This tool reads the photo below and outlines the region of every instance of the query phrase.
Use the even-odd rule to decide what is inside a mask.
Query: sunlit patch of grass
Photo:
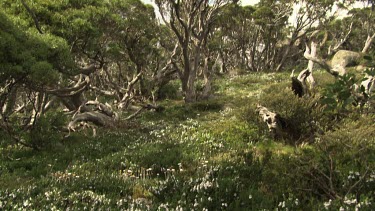
[[[210,158],[210,162],[211,162],[215,164],[219,164],[225,162],[232,162],[236,160],[237,160],[238,152],[239,151],[229,151],[229,150],[224,152],[216,154]]]
[[[256,152],[260,154],[260,155],[265,153],[266,152],[270,152],[275,155],[291,155],[295,154],[296,150],[297,149],[293,146],[288,145],[278,142],[271,140],[266,140],[268,141],[259,142],[254,145],[254,148]]]

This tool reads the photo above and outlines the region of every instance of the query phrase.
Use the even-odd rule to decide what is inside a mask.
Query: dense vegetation
[[[375,210],[375,102],[373,91],[375,72],[373,42],[375,31],[372,1],[360,1],[363,7],[350,9],[355,1],[303,1],[302,7],[295,7],[297,1],[289,0],[272,1],[264,0],[254,6],[240,6],[239,1],[219,0],[180,1],[156,0],[155,4],[161,14],[155,14],[153,6],[144,4],[139,0],[100,0],[22,1],[1,0],[0,16],[0,210],[64,210],[68,209],[161,210]],[[349,17],[341,18],[326,12],[334,5],[349,11]],[[259,111],[260,105],[275,116],[264,118]],[[297,77],[290,77],[292,70],[300,72]]]

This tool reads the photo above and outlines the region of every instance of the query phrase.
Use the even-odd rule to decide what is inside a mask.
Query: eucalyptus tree
[[[291,11],[291,6],[285,1],[276,1],[262,0],[257,6],[256,10],[253,15],[255,24],[255,30],[257,30],[257,42],[253,43],[256,45],[255,49],[253,62],[256,62],[254,66],[259,70],[274,70],[277,64],[280,53],[283,52],[281,48],[282,44],[286,38],[285,29],[288,23],[288,19]]]
[[[372,10],[369,5],[366,7],[353,9],[349,12],[349,16],[341,20],[334,19],[331,21],[327,21],[325,26],[322,24],[318,29],[324,33],[324,36],[319,36],[319,30],[316,31],[310,36],[311,40],[311,48],[307,44],[304,56],[310,61],[318,64],[334,76],[346,74],[346,66],[353,64],[359,64],[360,60],[368,51],[371,46],[373,38],[375,37],[373,21],[372,21]],[[310,52],[319,45],[319,49],[327,48],[327,52],[321,52],[313,54]],[[332,57],[331,63],[326,61]],[[349,5],[354,2],[348,2]],[[321,42],[318,42],[320,38]]]
[[[31,130],[38,124],[38,120],[50,109],[60,110],[64,107],[73,117],[68,129],[74,130],[76,123],[83,121],[105,126],[113,125],[116,116],[110,106],[111,102],[117,102],[117,105],[128,105],[133,96],[134,85],[147,68],[148,61],[152,56],[155,34],[155,18],[152,8],[144,5],[138,0],[116,1],[87,0],[83,1],[47,1],[37,0],[30,3],[26,1],[18,2],[5,0],[0,3],[3,10],[1,14],[1,36],[0,47],[2,56],[0,60],[1,66],[1,117],[1,127],[10,134],[20,143],[26,143],[16,135],[15,128],[19,126],[25,131]],[[111,100],[106,103],[99,103],[104,93],[113,93],[115,100]]]
[[[37,147],[26,141],[24,137],[20,136],[21,132],[32,129],[37,123],[38,118],[44,115],[46,111],[53,106],[53,99],[48,95],[53,92],[53,87],[59,84],[66,83],[61,79],[62,75],[67,76],[74,74],[77,70],[74,66],[74,61],[70,56],[69,47],[65,40],[49,34],[46,34],[40,37],[36,29],[25,31],[26,27],[20,27],[13,23],[19,21],[23,26],[28,24],[17,17],[9,17],[2,12],[0,14],[0,75],[1,79],[0,86],[0,121],[0,128],[9,135],[15,142],[36,148]]]
[[[254,70],[252,60],[253,56],[252,52],[253,48],[251,47],[257,44],[252,45],[256,40],[256,32],[252,15],[255,10],[254,6],[241,6],[237,4],[230,4],[220,9],[217,20],[215,21],[214,30],[212,30],[210,38],[209,48],[218,53],[217,60],[221,60],[222,66],[221,71],[224,72],[230,69],[238,68]]]
[[[314,36],[318,31],[311,36],[310,46],[306,45],[304,56],[311,64],[315,63],[335,77],[336,81],[336,87],[342,87],[335,90],[338,92],[338,98],[344,98],[339,100],[344,100],[346,104],[349,99],[353,99],[363,106],[370,100],[375,81],[373,70],[373,58],[367,54],[373,54],[373,52],[369,52],[374,36],[372,23],[368,20],[371,18],[370,5],[368,7],[352,10],[350,16],[341,20],[334,20],[328,25],[329,29],[325,29],[330,32],[325,34],[325,36],[321,37],[322,42],[319,43],[319,36]],[[355,75],[348,73],[348,68],[354,66],[358,66],[354,69],[363,75],[361,80],[356,85]],[[324,48],[328,48],[327,53],[321,52]],[[302,72],[311,72],[310,67]],[[319,52],[315,51],[319,48]]]
[[[171,0],[155,0],[164,22],[174,33],[174,39],[176,39],[182,52],[181,59],[176,66],[182,85],[182,90],[185,98],[185,102],[193,102],[197,100],[197,95],[195,85],[197,78],[197,74],[200,68],[203,57],[203,51],[207,45],[207,39],[215,19],[217,16],[219,9],[230,2],[229,0],[216,0],[212,1],[206,0],[191,1]]]
[[[284,50],[281,58],[276,68],[276,71],[280,71],[289,57],[297,52],[291,52],[293,45],[295,45],[297,41],[305,37],[309,33],[315,30],[315,27],[320,25],[331,17],[327,16],[336,1],[332,0],[288,0],[284,2],[290,7],[294,7],[293,15],[290,20],[291,24],[289,28],[289,41]]]
[[[149,95],[151,87],[146,86],[152,80],[152,75],[154,71],[155,65],[158,55],[158,51],[157,47],[159,40],[158,33],[159,29],[156,20],[153,7],[149,5],[144,5],[140,0],[129,0],[125,1],[115,0],[110,2],[109,13],[111,14],[104,27],[104,36],[106,40],[105,50],[106,58],[106,63],[98,76],[97,80],[98,84],[93,84],[90,88],[107,96],[114,97],[117,102],[117,106],[122,109],[126,109],[132,100],[136,95]]]
[[[227,66],[231,68],[239,68],[252,71],[273,70],[276,65],[281,51],[280,46],[286,38],[286,31],[287,21],[292,7],[282,1],[268,1],[264,0],[253,6],[226,5],[220,12],[220,17],[217,23],[217,28],[214,32],[216,41],[221,39],[220,46],[221,50],[224,51],[222,58]]]

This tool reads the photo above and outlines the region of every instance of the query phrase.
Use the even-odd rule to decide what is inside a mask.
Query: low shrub
[[[373,207],[375,184],[375,134],[373,118],[366,117],[356,121],[346,121],[337,125],[335,129],[319,136],[314,144],[298,149],[294,155],[282,155],[278,157],[274,156],[266,166],[263,176],[267,183],[267,189],[271,191],[272,195],[279,196],[282,194],[292,194],[302,202],[308,209],[328,209],[337,210],[341,209],[350,210],[358,209],[369,210]]]
[[[49,112],[35,120],[35,124],[32,126],[31,130],[27,131],[21,133],[22,138],[35,149],[39,149],[53,147],[57,142],[62,140],[64,134],[60,131],[66,124],[67,117],[61,112]]]
[[[163,99],[178,100],[182,99],[182,92],[180,88],[181,86],[179,81],[175,80],[176,81],[171,81],[167,84],[161,87],[158,93],[158,97],[160,100]]]
[[[325,131],[329,125],[329,118],[323,114],[324,107],[319,104],[319,96],[305,97],[300,98],[293,93],[291,89],[285,86],[285,84],[275,84],[266,89],[260,98],[259,102],[273,112],[279,114],[282,119],[282,128],[283,132],[280,138],[285,140],[291,144],[298,144],[304,142],[312,142],[317,132]],[[247,117],[245,118],[248,122],[252,122],[256,121],[260,128],[266,129],[265,123],[260,121],[258,115],[255,111],[256,105],[250,105],[245,112]]]
[[[213,100],[207,100],[199,101],[190,105],[193,110],[198,111],[218,111],[222,109],[223,108],[223,104],[220,102],[216,100],[212,99]]]

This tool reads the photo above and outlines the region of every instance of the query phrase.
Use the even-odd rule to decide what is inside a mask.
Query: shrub
[[[326,105],[326,111],[334,113],[336,116],[341,117],[353,111],[355,106],[360,105],[361,109],[367,104],[368,110],[372,110],[371,109],[374,98],[371,93],[367,93],[366,88],[360,83],[368,79],[368,76],[375,77],[375,69],[370,69],[365,71],[367,76],[363,76],[359,78],[354,74],[348,73],[342,76],[338,76],[337,80],[332,83],[326,85],[323,90],[323,96],[322,103]]]
[[[217,111],[221,110],[223,106],[221,102],[219,102],[216,100],[203,100],[205,101],[201,101],[191,104],[192,109],[198,111],[204,112],[205,111]]]
[[[167,84],[161,87],[158,93],[158,98],[163,99],[179,100],[182,99],[182,94],[180,88],[181,87],[180,82],[176,80],[177,81],[171,81]]]
[[[58,141],[62,139],[61,129],[66,123],[66,116],[61,112],[50,112],[42,116],[36,120],[35,124],[29,132],[27,132],[23,135],[26,142],[32,146],[37,149],[50,147],[54,145]]]
[[[336,129],[328,132],[320,136],[316,142],[310,147],[306,147],[301,150],[294,156],[286,155],[276,159],[273,159],[267,167],[264,176],[268,181],[268,189],[273,190],[285,190],[300,199],[302,203],[306,203],[310,208],[325,207],[336,210],[342,207],[346,209],[353,209],[361,207],[363,209],[369,209],[372,205],[368,203],[374,200],[375,180],[375,134],[373,118],[366,117],[356,121],[347,120],[337,125]],[[281,193],[273,193],[277,196]]]
[[[315,133],[326,130],[329,125],[329,118],[323,114],[323,106],[319,104],[319,96],[314,96],[307,98],[300,98],[295,95],[290,88],[283,88],[286,84],[278,84],[268,87],[260,98],[260,103],[271,111],[279,114],[283,121],[282,120],[283,133],[281,138],[287,140],[291,144],[297,144],[305,141],[312,142]],[[250,106],[246,112],[249,122],[254,121],[253,119],[259,120],[255,111],[255,106]],[[261,128],[265,128],[265,123],[257,121]]]

